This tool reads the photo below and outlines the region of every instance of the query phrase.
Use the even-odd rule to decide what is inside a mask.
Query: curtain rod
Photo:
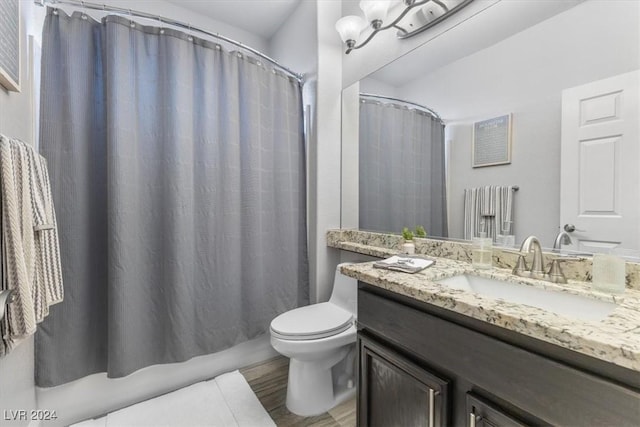
[[[376,98],[393,101],[399,102],[423,109],[429,113],[438,120],[443,121],[441,117],[437,113],[431,109],[425,106],[415,103],[408,101],[403,100],[396,98],[386,96],[367,93],[360,93],[360,97]]]
[[[304,79],[303,75],[299,74],[280,64],[275,60],[264,54],[246,45],[226,37],[186,23],[146,12],[89,2],[77,0],[34,0],[35,4],[41,6],[50,5],[54,7],[60,4],[64,4],[76,7],[119,14],[125,16],[130,16],[154,20],[158,21],[162,24],[166,24],[201,33],[215,38],[231,44],[248,51],[267,61],[277,68],[294,77],[298,82],[302,83]]]

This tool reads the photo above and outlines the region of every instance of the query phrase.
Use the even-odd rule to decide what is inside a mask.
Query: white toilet
[[[336,269],[333,289],[329,302],[320,303],[298,308],[281,314],[271,322],[271,344],[279,353],[290,358],[286,406],[293,413],[303,416],[313,416],[323,413],[352,396],[355,392],[355,356],[357,301],[357,280],[340,274],[340,264]]]

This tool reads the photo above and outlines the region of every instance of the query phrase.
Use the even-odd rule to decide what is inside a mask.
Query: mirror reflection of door
[[[640,113],[638,103],[640,71],[634,71],[565,90],[562,96],[561,200],[560,222],[572,238],[571,249],[592,252],[605,252],[616,248],[631,249],[640,249],[640,174],[638,166],[640,160],[639,121]]]

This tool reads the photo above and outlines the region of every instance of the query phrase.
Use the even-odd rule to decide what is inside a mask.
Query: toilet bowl
[[[271,344],[276,351],[285,356],[290,358],[286,405],[290,412],[303,416],[313,416],[323,413],[352,396],[355,392],[355,352],[356,331],[355,322],[357,314],[357,281],[339,273],[341,264],[336,267],[333,290],[329,301],[298,308],[281,314],[271,322]]]

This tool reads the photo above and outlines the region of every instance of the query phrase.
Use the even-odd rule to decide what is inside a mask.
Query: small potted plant
[[[417,225],[415,229],[415,236],[419,238],[425,238],[427,237],[427,233],[424,227],[420,225]]]
[[[415,252],[415,246],[413,240],[413,232],[406,227],[404,227],[402,231],[402,235],[404,239],[404,242],[402,246],[402,252],[406,254],[414,254]]]

